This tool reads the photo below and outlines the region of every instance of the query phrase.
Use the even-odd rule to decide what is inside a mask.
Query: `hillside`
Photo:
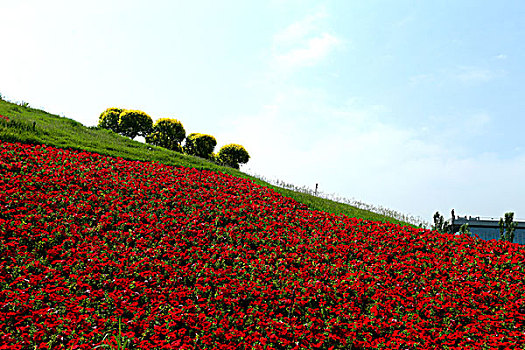
[[[0,349],[92,349],[106,345],[117,349],[117,341],[125,342],[128,349],[512,349],[525,347],[525,251],[507,242],[476,240],[468,236],[440,235],[433,231],[365,220],[313,210],[266,187],[219,172],[110,157],[84,151],[60,149],[50,146],[0,142],[0,345]]]
[[[11,122],[0,121],[0,140],[26,143],[43,144],[63,148],[83,150],[130,160],[153,161],[168,165],[188,167],[219,172],[250,180],[257,184],[270,188],[285,196],[293,199],[308,206],[311,210],[320,210],[330,213],[347,215],[353,217],[376,221],[397,223],[405,225],[412,225],[395,218],[360,209],[350,205],[322,198],[309,194],[278,187],[237,170],[226,167],[222,167],[203,159],[185,155],[162,148],[141,143],[119,135],[107,130],[84,126],[80,123],[68,118],[56,116],[40,110],[2,100],[0,100],[0,114],[9,118]]]

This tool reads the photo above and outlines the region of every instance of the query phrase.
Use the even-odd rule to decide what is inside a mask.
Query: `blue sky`
[[[525,101],[525,3],[518,1],[317,1],[272,0],[268,1],[64,1],[0,0],[0,28],[3,52],[0,56],[0,94],[11,100],[25,100],[32,106],[77,120],[86,125],[96,125],[101,112],[108,107],[141,109],[156,119],[166,117],[180,119],[187,131],[214,134],[220,146],[230,143],[244,144],[252,158],[242,170],[302,186],[314,187],[318,182],[320,190],[430,220],[436,209],[447,216],[453,207],[458,215],[499,217],[512,210],[517,218],[525,218],[525,143],[523,138]]]

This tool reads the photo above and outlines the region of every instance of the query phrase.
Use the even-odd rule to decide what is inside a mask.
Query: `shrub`
[[[123,109],[119,108],[108,108],[99,116],[99,120],[98,127],[111,130],[117,133],[119,132],[119,115],[122,113]]]
[[[143,111],[135,110],[124,110],[119,116],[119,120],[118,124],[119,132],[123,135],[129,137],[133,140],[136,136],[140,136],[147,137],[150,133],[153,126],[153,122],[151,117]]]
[[[464,224],[462,225],[461,225],[458,232],[460,233],[458,234],[464,234],[471,235],[471,232],[468,224]]]
[[[242,145],[234,144],[229,144],[222,147],[219,152],[217,157],[218,157],[219,162],[223,164],[231,167],[239,170],[239,164],[243,164],[247,163],[250,158],[249,154],[246,150]]]
[[[217,143],[215,138],[211,135],[196,133],[192,133],[186,137],[185,145],[184,150],[187,154],[207,159],[212,159],[214,149]]]
[[[146,142],[155,145],[180,152],[182,151],[181,144],[185,137],[186,133],[184,128],[181,122],[175,119],[161,118],[154,123],[151,134],[146,137]]]

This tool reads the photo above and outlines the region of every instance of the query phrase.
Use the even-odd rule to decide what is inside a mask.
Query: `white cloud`
[[[322,61],[338,47],[342,45],[343,41],[327,29],[324,20],[328,17],[325,10],[321,10],[298,21],[293,23],[281,31],[274,35],[273,52],[273,69],[279,74],[292,72],[300,68],[316,65]]]
[[[321,8],[321,10],[300,20],[293,23],[281,31],[277,33],[274,37],[274,42],[279,45],[295,44],[297,41],[301,41],[311,33],[315,31],[319,30],[321,20],[327,18],[327,14],[325,10]]]
[[[339,39],[327,33],[323,33],[320,36],[309,39],[303,47],[293,49],[283,54],[275,55],[275,61],[279,66],[291,69],[315,65],[327,57],[341,42]]]
[[[413,85],[418,85],[424,83],[432,83],[436,81],[435,76],[432,74],[419,74],[417,75],[416,75],[409,77],[409,83]]]
[[[398,28],[402,28],[406,27],[415,22],[416,18],[416,17],[414,14],[410,14],[401,19],[393,24],[393,27]]]
[[[488,82],[501,77],[505,75],[505,72],[500,70],[498,71],[476,67],[459,67],[459,72],[455,73],[455,78],[464,83],[470,83],[474,84]]]
[[[489,114],[483,112],[475,113],[466,118],[464,125],[464,129],[469,130],[474,134],[481,134],[486,131],[488,127],[492,120]]]
[[[408,80],[409,84],[413,85],[430,84],[443,86],[443,84],[456,83],[460,82],[465,85],[475,85],[489,82],[503,77],[506,75],[506,71],[501,69],[496,70],[472,66],[461,66],[451,69],[442,69],[435,72],[417,74],[409,77]]]

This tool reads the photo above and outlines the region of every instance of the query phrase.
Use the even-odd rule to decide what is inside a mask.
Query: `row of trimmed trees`
[[[247,151],[243,146],[236,144],[229,144],[222,147],[217,154],[213,153],[217,142],[213,136],[199,133],[192,133],[186,136],[186,132],[181,122],[175,119],[165,118],[158,119],[154,124],[151,117],[143,111],[122,109],[118,108],[107,108],[99,117],[99,127],[111,130],[114,132],[133,139],[138,136],[144,137],[147,143],[166,148],[181,153],[196,156],[213,161],[218,164],[228,166],[239,170],[239,165],[247,163],[250,157]]]

